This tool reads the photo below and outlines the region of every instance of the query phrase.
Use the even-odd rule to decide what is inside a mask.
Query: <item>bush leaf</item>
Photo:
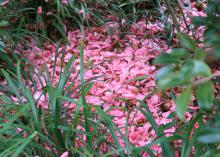
[[[179,61],[177,57],[175,56],[170,55],[172,54],[165,53],[163,54],[162,54],[155,59],[154,59],[153,63],[156,64],[165,64],[178,63]]]
[[[179,33],[178,36],[183,47],[184,46],[186,48],[190,49],[191,50],[195,50],[197,47],[196,42],[195,44],[195,40],[194,42],[190,37],[185,34],[181,33]]]
[[[214,99],[214,90],[213,85],[211,81],[208,81],[208,82],[201,84],[197,89],[197,93],[196,93],[197,95],[198,103],[201,108],[205,108],[206,109],[210,108],[211,105]]]
[[[187,106],[190,101],[191,101],[192,89],[190,86],[189,88],[188,88],[182,93],[181,94],[176,100],[176,108],[177,106],[176,111],[177,115],[180,119],[184,120],[184,116],[187,109]]]
[[[212,74],[211,70],[207,64],[203,62],[198,60],[194,60],[193,62],[194,66],[193,67],[193,71],[194,75],[198,75],[210,77],[212,76]]]
[[[199,142],[209,144],[220,143],[220,132],[219,128],[205,128],[207,129],[203,129],[198,135],[197,139]]]

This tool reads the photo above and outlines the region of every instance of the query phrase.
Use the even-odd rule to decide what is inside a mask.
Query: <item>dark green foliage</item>
[[[207,16],[205,17],[193,17],[193,23],[197,26],[205,26],[206,28],[205,35],[206,39],[206,43],[207,43],[214,48],[215,48],[214,52],[213,52],[215,56],[219,59],[220,57],[220,47],[219,45],[220,41],[219,37],[220,27],[220,1],[216,0],[209,0],[208,3],[208,5],[206,11]]]
[[[215,84],[218,80],[219,74],[217,73],[212,74],[211,68],[205,62],[210,53],[214,54],[218,59],[219,53],[218,51],[220,43],[219,25],[220,5],[219,0],[209,0],[207,10],[206,8],[207,17],[193,17],[193,23],[197,26],[204,26],[206,30],[205,35],[204,48],[199,48],[193,39],[184,34],[180,33],[178,35],[182,48],[175,49],[174,48],[170,54],[163,54],[155,59],[154,63],[166,65],[158,73],[156,78],[160,89],[164,90],[171,89],[178,89],[182,91],[179,97],[175,98],[174,99],[177,106],[176,111],[177,115],[180,119],[184,119],[185,111],[191,111],[187,108],[191,100],[191,96],[194,95],[199,106],[200,110],[191,121],[187,125],[187,127],[184,133],[181,153],[181,157],[186,157],[190,156],[192,148],[194,145],[195,152],[194,156],[201,156],[210,157],[219,155],[218,147],[219,147],[219,118],[219,98],[214,97],[220,92],[215,90]],[[207,53],[204,49],[209,44],[210,49]],[[196,123],[199,127],[192,132],[193,128]],[[177,51],[178,55],[175,55]],[[206,120],[204,121],[204,116]]]
[[[190,102],[191,98],[190,96],[192,92],[192,88],[197,88],[197,94],[200,107],[209,109],[214,97],[213,91],[214,89],[211,81],[205,88],[203,84],[201,86],[200,83],[196,78],[200,77],[205,78],[211,78],[212,76],[211,70],[208,65],[203,61],[206,55],[205,51],[197,47],[195,42],[190,38],[184,34],[178,34],[183,48],[175,49],[169,54],[163,54],[156,58],[154,62],[156,64],[165,64],[168,66],[163,67],[158,73],[156,77],[160,89],[164,89],[163,90],[180,86],[184,87],[184,91],[181,96],[177,99],[178,111],[179,115],[185,112],[187,104]],[[209,96],[204,93],[206,89],[208,94],[209,92]],[[200,92],[203,90],[204,88],[204,92]]]

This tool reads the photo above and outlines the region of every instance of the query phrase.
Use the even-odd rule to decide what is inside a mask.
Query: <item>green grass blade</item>
[[[23,150],[31,141],[37,134],[36,130],[33,134],[32,134],[26,139],[24,141],[17,149],[16,147],[16,151],[13,153],[12,157],[18,157],[19,155]]]
[[[162,129],[159,129],[159,127],[156,122],[155,119],[152,114],[149,108],[143,101],[139,101],[146,111],[146,113],[143,109],[139,108],[138,108],[140,111],[141,112],[145,115],[147,120],[149,121],[151,125],[158,137],[161,136],[165,135],[164,134],[164,133]],[[170,143],[168,143],[164,142],[166,143],[161,143],[163,151],[163,155],[164,157],[168,156],[170,157],[174,156],[174,153],[169,144]]]

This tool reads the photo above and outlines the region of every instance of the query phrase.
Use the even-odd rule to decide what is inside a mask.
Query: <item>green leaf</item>
[[[212,75],[212,74],[211,70],[207,64],[203,62],[198,60],[194,60],[193,63],[193,72],[195,76],[198,75],[209,77],[213,76]]]
[[[40,122],[38,116],[38,111],[35,104],[35,101],[32,94],[30,89],[29,88],[25,88],[27,89],[24,89],[27,96],[27,98],[31,107],[33,117],[34,121],[34,124],[37,130],[40,131],[41,130],[40,127]]]
[[[177,49],[173,49],[171,53],[166,53],[162,54],[155,59],[154,59],[153,63],[156,64],[167,64],[178,63],[183,59],[188,57],[189,55],[189,51],[187,49],[183,48],[175,48]]]
[[[4,42],[0,40],[0,49],[2,52],[5,47],[5,43]]]
[[[209,109],[214,99],[214,89],[213,85],[211,81],[207,81],[209,82],[206,82],[200,85],[197,89],[196,93],[198,101],[199,106],[202,108]]]
[[[160,69],[156,76],[157,81],[158,80],[162,79],[170,74],[174,72],[174,67],[170,65],[171,66],[167,66]]]
[[[178,63],[179,61],[176,57],[171,55],[172,54],[163,53],[165,54],[162,54],[155,59],[154,59],[153,63],[156,64],[165,64]]]
[[[129,81],[140,81],[150,77],[149,75],[145,75],[143,76],[139,76],[132,79]]]
[[[182,93],[181,94],[176,100],[176,108],[177,106],[176,110],[177,116],[182,120],[184,120],[184,116],[187,109],[187,106],[190,101],[191,101],[192,89],[190,86],[189,88],[188,88]]]
[[[194,75],[193,74],[193,70],[192,72],[193,67],[193,63],[191,62],[186,62],[179,71],[176,71],[175,67],[170,65],[163,68],[157,73],[156,78],[157,82],[159,86],[159,89],[165,89],[175,87],[175,86],[185,84],[191,82],[192,79]]]
[[[182,144],[181,157],[187,157],[191,155],[189,155],[191,152],[192,146],[189,145],[191,145],[196,141],[194,140],[196,137],[192,135],[192,132],[194,132],[194,134],[195,134],[197,130],[194,130],[195,123],[196,123],[203,119],[204,112],[200,112],[200,111],[194,116],[193,116],[191,120],[187,123],[186,127],[184,127],[185,134],[184,132],[183,139],[184,139]],[[191,135],[192,136],[192,137],[191,139]]]
[[[198,60],[204,60],[207,54],[208,53],[203,50],[204,49],[197,48],[195,51],[195,58]]]
[[[144,115],[145,115],[146,119],[148,119],[148,120],[155,132],[160,138],[161,135],[161,138],[164,134],[164,131],[160,129],[158,124],[156,123],[155,118],[154,118],[152,113],[149,108],[143,101],[138,101],[141,103],[141,107],[136,108]],[[162,142],[161,141],[161,145],[163,150],[163,156],[172,156],[173,152],[172,154],[173,151],[170,146],[168,142],[166,141]],[[145,109],[144,111],[142,108],[142,107]],[[151,144],[154,142],[150,143]]]
[[[179,58],[183,58],[188,57],[190,53],[189,52],[187,49],[183,48],[176,48],[172,49],[172,52],[170,53],[171,55]]]
[[[65,86],[66,78],[67,80],[67,75],[75,59],[75,55],[74,57],[73,55],[67,64],[65,68],[63,73],[61,75],[59,79],[58,85],[57,88],[57,95],[61,95],[63,90]]]
[[[106,114],[107,113],[103,111],[100,106],[96,105],[94,106],[99,114],[103,120],[103,122],[108,128],[111,133],[112,136],[117,147],[117,149],[121,149],[122,148],[118,138],[115,131],[116,131],[116,128],[113,126],[115,126],[112,121],[110,117]],[[121,151],[120,156],[124,156],[121,154],[123,154]],[[118,129],[117,130],[118,132]]]
[[[197,47],[196,42],[191,39],[190,37],[185,34],[181,33],[178,33],[178,36],[183,47],[184,46],[186,48],[190,49],[191,50],[195,50]]]
[[[207,24],[207,17],[196,16],[192,18],[192,22],[197,26],[202,26]]]
[[[220,59],[220,46],[219,45],[220,41],[215,45],[214,46],[215,48],[214,53],[213,53],[216,58],[216,59]]]
[[[9,25],[9,22],[4,20],[3,20],[1,21],[0,22],[0,27],[4,27]]]
[[[33,138],[34,140],[34,138],[37,134],[36,130],[34,133],[30,135],[27,139],[26,138],[22,144],[21,142],[21,146],[20,144],[18,148],[17,146],[17,148],[13,155],[12,156],[12,157],[16,157],[19,156],[19,155],[23,150],[32,140]]]
[[[198,140],[202,143],[220,143],[220,133],[211,133],[198,137]]]
[[[15,94],[19,101],[19,103],[22,103],[23,102],[21,96],[15,83],[10,76],[8,72],[5,71],[7,70],[1,69],[1,73],[3,74],[6,79],[9,86],[12,90],[12,93]]]
[[[156,76],[157,83],[160,90],[162,90],[175,87],[182,84],[183,83],[187,81],[185,75],[180,71],[179,73],[177,70],[176,72],[174,67],[170,65],[165,67],[160,70],[159,71]]]
[[[159,80],[158,83],[159,88],[160,90],[164,90],[169,88],[173,88],[177,86],[182,84],[184,80],[184,78],[182,74],[180,73],[176,73],[178,72],[174,73],[164,78]]]
[[[191,81],[193,78],[194,77],[193,66],[194,65],[192,61],[186,61],[188,62],[184,62],[186,63],[181,67],[180,72],[181,73],[183,78],[184,78],[184,82],[186,83]]]
[[[207,129],[203,129],[198,135],[197,139],[199,142],[209,144],[220,143],[220,130],[217,128],[205,128]]]

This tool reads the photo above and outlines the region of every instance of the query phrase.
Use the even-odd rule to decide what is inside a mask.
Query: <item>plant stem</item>
[[[174,11],[171,5],[171,4],[170,0],[164,0],[168,10],[169,10],[170,14],[172,17],[174,26],[176,27],[178,33],[179,31],[180,33],[180,25],[178,21]]]
[[[217,77],[219,77],[220,76],[220,72],[215,72],[217,73],[214,73],[212,77],[209,77],[198,80],[193,83],[193,86],[197,86],[201,84],[216,78]]]

